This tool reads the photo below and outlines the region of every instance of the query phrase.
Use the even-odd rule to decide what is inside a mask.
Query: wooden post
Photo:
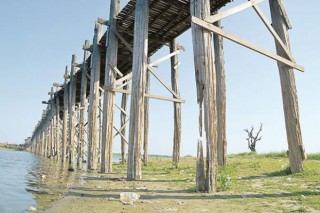
[[[79,129],[79,136],[78,155],[78,168],[82,169],[83,153],[83,147],[85,139],[85,113],[86,103],[87,83],[87,76],[88,66],[86,62],[89,57],[90,52],[85,48],[84,51],[83,64],[82,68],[81,85],[80,105],[80,110]],[[87,40],[86,39],[84,46],[85,47],[89,47],[90,45],[89,41]]]
[[[41,156],[45,157],[45,125],[44,127],[45,123],[44,125],[45,121],[43,120],[42,119],[41,126],[41,144],[42,142],[41,151]]]
[[[210,193],[216,191],[217,169],[217,126],[216,103],[216,94],[215,89],[216,85],[215,78],[215,71],[213,59],[213,45],[212,47],[213,40],[211,32],[210,32],[195,24],[191,23],[192,32],[196,79],[197,83],[197,87],[198,103],[201,109],[203,103],[204,125],[206,136],[207,144],[206,148],[207,150],[206,181],[206,191]],[[190,8],[191,10],[191,15],[199,18],[200,19],[204,19],[210,15],[210,1],[202,0],[191,0]]]
[[[306,158],[304,147],[302,141],[301,130],[300,125],[299,110],[297,92],[294,73],[293,69],[282,63],[278,62],[282,93],[283,104],[287,134],[287,138],[289,150],[289,159],[291,171],[293,173],[295,173],[303,171]],[[290,45],[288,27],[285,17],[283,13],[284,11],[283,0],[269,0],[272,20],[272,25],[275,30],[285,45],[290,49]],[[278,43],[276,40],[277,55],[288,58],[286,54]]]
[[[96,23],[94,31],[93,45],[91,59],[90,90],[88,116],[88,127],[89,135],[88,142],[87,165],[87,169],[97,169],[97,155],[98,133],[98,123],[97,119],[98,111],[100,91],[99,92],[100,84],[100,69],[101,57],[100,46],[99,42],[101,38],[102,34],[101,29],[101,24]]]
[[[149,127],[149,98],[147,97],[145,97],[144,108],[144,143],[143,148],[144,152],[143,159],[144,166],[147,166],[148,164],[148,151]],[[146,82],[145,93],[148,94],[149,94],[150,88],[150,73],[148,70],[146,73]],[[150,58],[148,58],[148,65],[150,62]]]
[[[66,65],[64,79],[65,79],[63,88],[64,94],[63,100],[64,104],[63,111],[63,121],[62,144],[62,153],[61,158],[62,156],[62,161],[65,161],[66,157],[67,150],[68,136],[68,119],[69,95],[69,88],[67,80],[69,77],[68,71],[68,67]]]
[[[54,131],[55,127],[55,116],[54,107],[53,90],[54,92],[53,87],[51,87],[50,98],[50,113],[49,111],[50,117],[50,136],[49,153],[50,157],[54,157],[54,135],[55,135]]]
[[[132,89],[130,117],[129,136],[128,168],[127,175],[128,180],[138,180],[142,178],[141,169],[141,148],[143,139],[144,119],[144,107],[146,76],[147,65],[148,51],[148,30],[149,8],[149,1],[141,0],[137,0],[135,7],[134,41],[133,52],[133,60],[132,71],[133,75],[132,84]]]
[[[173,165],[176,169],[178,167],[180,156],[181,133],[181,103],[175,102],[173,103],[174,107],[174,127],[173,148]],[[173,91],[180,96],[179,87],[179,74],[178,63],[179,63],[178,59],[178,55],[174,55],[176,56],[171,57],[171,82]],[[178,47],[175,39],[170,44],[170,52],[172,53],[178,50]],[[175,96],[172,97],[175,98]]]
[[[223,167],[226,163],[227,157],[227,151],[226,128],[226,85],[225,70],[225,66],[223,46],[223,37],[216,34],[214,34],[214,47],[215,57],[216,79],[216,84],[217,106],[217,133],[218,137],[217,142],[217,149],[218,165]],[[213,24],[221,29],[221,21],[218,21]]]
[[[61,158],[61,146],[60,129],[60,103],[59,98],[57,95],[55,99],[56,111],[56,141],[57,159],[60,160]]]
[[[49,116],[50,115],[47,115],[45,127],[45,157],[48,157],[48,149],[49,145],[48,147],[49,141],[49,126],[50,128],[49,123],[50,123]],[[48,110],[48,107],[47,108]]]
[[[114,115],[114,103],[115,93],[112,91],[105,90],[104,93],[103,118],[102,121],[102,130],[101,153],[101,172],[112,172],[113,146],[113,137]],[[113,85],[116,78],[116,73],[114,70],[117,66],[118,39],[115,33],[117,29],[116,27],[117,25],[116,18],[119,12],[120,4],[120,0],[116,0],[114,1],[110,1],[110,15],[109,20],[108,41],[106,53],[105,81],[105,86]]]
[[[120,119],[121,121],[121,129],[122,127],[121,134],[124,136],[126,136],[126,126],[125,128],[127,118],[126,113],[125,114],[127,107],[127,101],[128,95],[124,93],[122,95],[121,108],[122,108],[124,112],[121,111]],[[126,141],[122,136],[121,139],[121,162],[124,164],[126,161],[127,145]],[[128,88],[128,86],[126,85],[122,88],[125,90],[129,89]]]
[[[74,167],[75,147],[75,109],[76,89],[76,75],[75,77],[77,61],[76,55],[72,55],[72,59],[70,76],[69,101],[69,143],[69,147],[68,170],[70,171],[74,171]]]
[[[197,156],[196,173],[196,190],[200,192],[206,191],[205,190],[205,178],[204,163],[203,152],[203,148],[202,141],[199,140],[198,142],[197,151]]]

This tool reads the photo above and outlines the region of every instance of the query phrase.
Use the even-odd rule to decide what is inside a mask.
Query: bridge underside
[[[148,55],[151,56],[155,53],[162,47],[166,45],[189,29],[191,25],[190,6],[190,0],[173,0],[169,1],[165,0],[150,0],[149,12]],[[121,10],[117,18],[117,25],[118,32],[129,45],[133,46],[134,30],[135,4],[136,0],[130,0],[126,6]],[[117,68],[125,75],[131,71],[132,65],[132,52],[126,46],[123,41],[119,39]],[[105,75],[104,71],[106,58],[106,48],[101,48],[101,63],[100,84],[102,88],[104,84]],[[211,0],[211,12],[212,14],[233,0]],[[81,81],[82,69],[79,69],[76,75],[77,77],[77,88],[81,88]],[[58,92],[61,108],[63,105],[63,88]],[[102,47],[106,47],[106,34],[105,32],[100,41]],[[78,89],[76,97],[76,103],[80,102],[80,89]],[[91,57],[89,57],[87,61],[88,66],[90,67]],[[87,87],[88,85],[87,95],[89,95],[90,87],[89,81]]]

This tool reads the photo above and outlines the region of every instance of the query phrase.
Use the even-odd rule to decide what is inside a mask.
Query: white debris
[[[36,212],[37,210],[37,208],[32,206],[29,208],[29,212]]]
[[[120,202],[121,202],[126,205],[133,205],[135,201],[137,201],[140,197],[140,195],[136,193],[130,192],[124,192],[120,194]]]

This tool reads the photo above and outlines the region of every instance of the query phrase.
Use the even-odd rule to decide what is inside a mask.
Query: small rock
[[[292,181],[292,178],[288,177],[290,178],[287,178],[287,181],[290,182]]]
[[[142,203],[149,204],[152,202],[148,200],[141,200],[140,202]]]
[[[37,210],[37,208],[32,206],[29,208],[29,212],[36,212]]]
[[[101,189],[101,186],[96,186],[97,189]]]
[[[147,188],[145,187],[137,187],[134,189],[141,190],[147,190]]]
[[[182,202],[177,202],[177,205],[183,205],[185,203],[181,201]]]
[[[115,201],[117,199],[113,197],[108,197],[110,198],[105,198],[109,201]]]
[[[124,192],[120,194],[120,202],[124,204],[125,205],[133,205],[135,201],[137,201],[140,197],[140,195],[136,193],[130,192]]]
[[[303,195],[300,196],[305,199],[306,197]]]

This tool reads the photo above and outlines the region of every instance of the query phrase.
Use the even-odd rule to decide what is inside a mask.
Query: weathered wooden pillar
[[[58,96],[57,95],[55,99],[56,111],[56,120],[55,118],[56,122],[56,151],[57,159],[60,160],[61,158],[61,146],[60,129],[60,101]]]
[[[148,150],[149,128],[149,98],[147,97],[145,97],[144,108],[144,138],[143,151],[144,149],[143,160],[144,166],[147,166],[148,164]],[[146,74],[146,79],[145,94],[149,94],[150,88],[150,72],[147,71]],[[148,65],[150,62],[150,58],[148,58]]]
[[[181,134],[181,103],[175,102],[173,103],[174,107],[174,126],[173,147],[173,166],[177,168],[179,163],[180,155]],[[174,55],[176,56],[171,57],[171,82],[173,91],[179,96],[180,96],[179,87],[179,76],[178,63],[179,63],[178,59],[178,55]],[[172,53],[178,50],[178,47],[175,39],[170,44],[170,52]],[[175,96],[172,97],[175,98]]]
[[[69,109],[68,111],[69,103],[69,90],[68,81],[67,81],[69,77],[68,71],[68,67],[66,66],[65,70],[64,79],[65,79],[63,89],[64,93],[63,100],[64,104],[63,109],[63,119],[62,142],[62,146],[61,151],[62,149],[62,156],[61,154],[62,160],[63,161],[65,161],[67,152],[68,134],[68,125]]]
[[[289,149],[289,159],[291,171],[293,173],[299,172],[303,171],[306,158],[304,147],[302,142],[302,138],[300,125],[299,110],[297,92],[294,73],[293,69],[282,63],[278,62],[282,93],[283,105],[284,111],[288,145]],[[288,20],[286,14],[283,3],[283,0],[269,0],[272,20],[272,25],[275,30],[285,45],[286,45],[289,50],[290,48],[289,34],[288,29],[290,25]],[[287,55],[277,41],[276,42],[277,54],[283,57],[288,59]]]
[[[105,90],[104,93],[104,98],[102,128],[101,154],[101,172],[112,172],[113,152],[113,137],[114,115],[114,102],[115,94],[113,91]],[[106,53],[105,79],[105,86],[112,86],[116,78],[116,74],[115,69],[117,65],[118,39],[115,33],[117,29],[117,25],[116,18],[119,12],[120,4],[120,0],[116,0],[114,1],[110,1],[110,15],[109,20],[108,41]]]
[[[45,157],[48,157],[49,153],[48,155],[49,141],[50,133],[49,135],[50,124],[49,126],[50,120],[49,115],[47,115],[45,127]],[[48,112],[49,111],[45,112],[48,113]]]
[[[74,165],[75,157],[75,109],[76,89],[76,75],[75,77],[77,61],[76,55],[72,55],[72,59],[70,77],[69,99],[69,125],[68,129],[69,131],[69,146],[68,169],[69,171],[73,171],[75,169]]]
[[[41,145],[42,143],[41,148],[41,156],[45,157],[45,132],[44,121],[44,117],[43,120],[41,122]]]
[[[88,40],[86,40],[84,46],[84,54],[82,68],[81,85],[80,104],[80,109],[79,128],[79,135],[78,154],[78,158],[77,160],[78,168],[82,168],[82,163],[84,155],[83,154],[83,147],[85,139],[85,112],[86,106],[87,80],[88,66],[86,62],[89,57],[90,53],[87,49],[91,46]]]
[[[148,30],[149,8],[149,1],[141,0],[137,0],[135,7],[134,41],[133,52],[133,62],[132,71],[133,75],[132,82],[132,90],[130,114],[129,139],[128,163],[127,176],[128,180],[138,180],[142,178],[141,169],[141,148],[143,139],[144,119],[144,107],[146,76],[147,67],[148,49]]]
[[[122,136],[126,136],[126,123],[127,117],[125,111],[126,113],[127,108],[127,104],[128,94],[124,93],[122,94],[121,107],[122,109],[120,117],[121,123],[121,135],[122,133],[121,139],[121,162],[124,164],[126,161],[127,145],[127,141]],[[126,85],[122,88],[125,90],[129,89],[128,88],[128,86]]]
[[[226,127],[226,85],[225,70],[225,66],[223,44],[223,37],[216,34],[214,34],[214,47],[215,57],[216,79],[216,84],[217,106],[217,133],[218,137],[217,142],[217,149],[218,165],[223,167],[226,163],[227,157],[227,150]],[[213,24],[221,29],[221,21],[218,21]]]
[[[196,173],[196,190],[200,192],[203,191],[205,191],[205,176],[204,165],[203,148],[202,141],[199,140],[198,142],[197,151],[197,156]]]
[[[96,23],[94,31],[94,35],[92,49],[91,61],[90,82],[90,90],[88,116],[88,127],[89,135],[88,142],[87,165],[87,169],[97,169],[97,155],[98,133],[98,123],[97,119],[99,102],[100,90],[99,92],[100,86],[100,69],[101,57],[100,46],[99,42],[101,38],[102,34],[101,29],[101,24]]]
[[[216,78],[213,57],[213,40],[212,33],[193,23],[191,24],[192,30],[195,70],[197,85],[197,89],[198,103],[201,109],[203,103],[204,125],[206,136],[207,144],[206,148],[207,150],[206,181],[206,191],[210,193],[216,191],[217,171],[217,126],[216,103],[216,93],[215,89],[216,85],[215,78]],[[203,19],[210,16],[210,1],[204,0],[191,0],[190,8],[191,10],[191,15]]]
[[[50,112],[49,110],[50,118],[50,136],[49,153],[50,157],[54,157],[54,142],[55,136],[54,138],[55,132],[55,118],[54,101],[53,97],[54,91],[52,86],[51,88],[51,92],[49,92],[50,96]]]

